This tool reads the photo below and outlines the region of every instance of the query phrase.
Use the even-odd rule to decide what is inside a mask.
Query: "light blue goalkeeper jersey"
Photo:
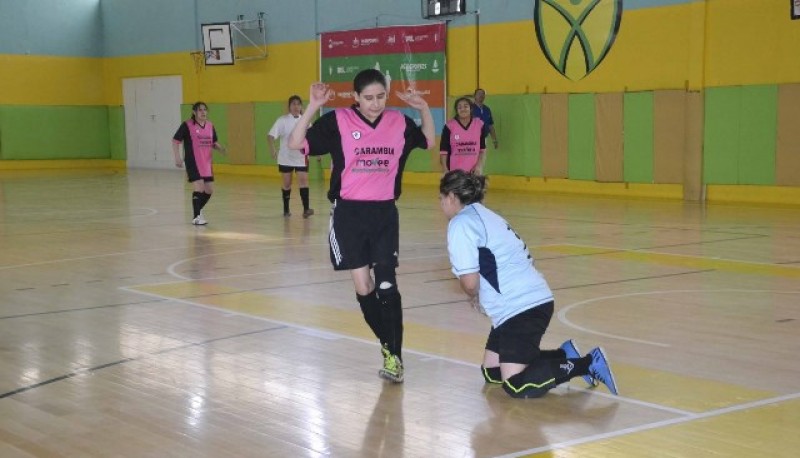
[[[447,235],[449,256],[453,273],[457,276],[478,272],[480,276],[479,296],[481,304],[496,328],[508,319],[526,310],[553,300],[553,295],[546,281],[533,265],[533,260],[525,243],[512,229],[504,219],[481,204],[475,203],[466,206],[450,220]]]

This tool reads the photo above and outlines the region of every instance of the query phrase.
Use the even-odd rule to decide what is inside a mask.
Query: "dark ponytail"
[[[440,194],[447,195],[452,192],[463,205],[481,202],[485,196],[486,188],[486,177],[482,175],[478,175],[466,172],[462,170],[451,170],[444,175],[440,181]]]

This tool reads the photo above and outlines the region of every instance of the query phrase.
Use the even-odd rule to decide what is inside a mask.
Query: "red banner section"
[[[444,93],[444,87],[441,81],[417,81],[412,88],[423,97],[428,103],[431,108],[437,107],[439,108],[443,107]],[[332,100],[325,104],[328,107],[348,107],[354,103],[352,82],[332,82],[327,84],[333,89],[335,96]],[[397,96],[397,92],[403,92],[412,89],[404,81],[391,84],[389,98],[386,105],[394,107],[407,107],[406,103]]]
[[[445,43],[446,33],[445,24],[437,24],[413,26],[396,26],[357,30],[323,33],[321,37],[321,58],[363,55],[388,54],[406,54],[440,52],[444,53],[446,49]]]

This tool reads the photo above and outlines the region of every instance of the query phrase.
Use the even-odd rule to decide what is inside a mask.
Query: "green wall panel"
[[[710,88],[706,90],[705,99],[705,121],[703,163],[704,182],[708,184],[736,184],[739,178],[738,167],[738,160],[740,144],[740,133],[741,91],[739,87],[727,87],[723,88]]]
[[[0,158],[7,160],[65,159],[110,159],[109,142],[109,123],[108,108],[104,106],[0,106]]]
[[[399,80],[401,76],[405,79],[417,81],[440,80],[444,78],[444,64],[441,51],[434,53],[396,54],[374,54],[359,56],[338,57],[323,59],[321,67],[324,74],[324,82],[352,82],[355,76],[362,70],[379,67],[384,73],[388,71],[391,79]]]
[[[499,149],[495,150],[491,144],[491,136],[487,137],[487,155],[484,173],[489,174],[498,174],[514,176],[542,176],[540,135],[541,129],[541,102],[539,94],[521,94],[493,96],[485,101],[492,111],[499,143]],[[452,108],[452,102],[447,105]]]
[[[775,84],[763,86],[746,86],[741,88],[741,121],[739,125],[739,167],[738,184],[759,185],[775,185],[776,140],[777,136],[778,88]]]
[[[585,180],[595,180],[595,153],[594,149],[595,127],[595,111],[594,94],[570,94],[568,105],[568,179]]]
[[[120,106],[110,106],[108,110],[109,140],[110,158],[117,160],[127,160],[126,147],[125,124],[124,107]]]
[[[654,179],[653,171],[654,163],[654,148],[653,144],[654,132],[653,96],[652,92],[624,93],[624,133],[623,146],[624,150],[623,165],[623,176],[625,182],[640,183],[652,183]]]
[[[277,163],[271,156],[267,142],[267,134],[277,119],[281,116],[286,113],[286,104],[277,102],[261,102],[255,104],[254,110],[255,114],[255,133],[256,137],[255,141],[256,149],[256,164],[267,165],[273,165]]]
[[[438,150],[438,144],[437,147],[429,150],[416,149],[411,152],[406,162],[405,171],[423,172],[440,171],[439,167],[433,168],[432,157],[434,149]]]

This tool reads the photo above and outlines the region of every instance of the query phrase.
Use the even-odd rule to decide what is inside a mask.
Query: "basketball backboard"
[[[202,24],[201,28],[203,40],[204,56],[206,66],[213,65],[232,65],[234,62],[233,44],[231,36],[231,28],[230,23],[214,23],[212,24]]]

